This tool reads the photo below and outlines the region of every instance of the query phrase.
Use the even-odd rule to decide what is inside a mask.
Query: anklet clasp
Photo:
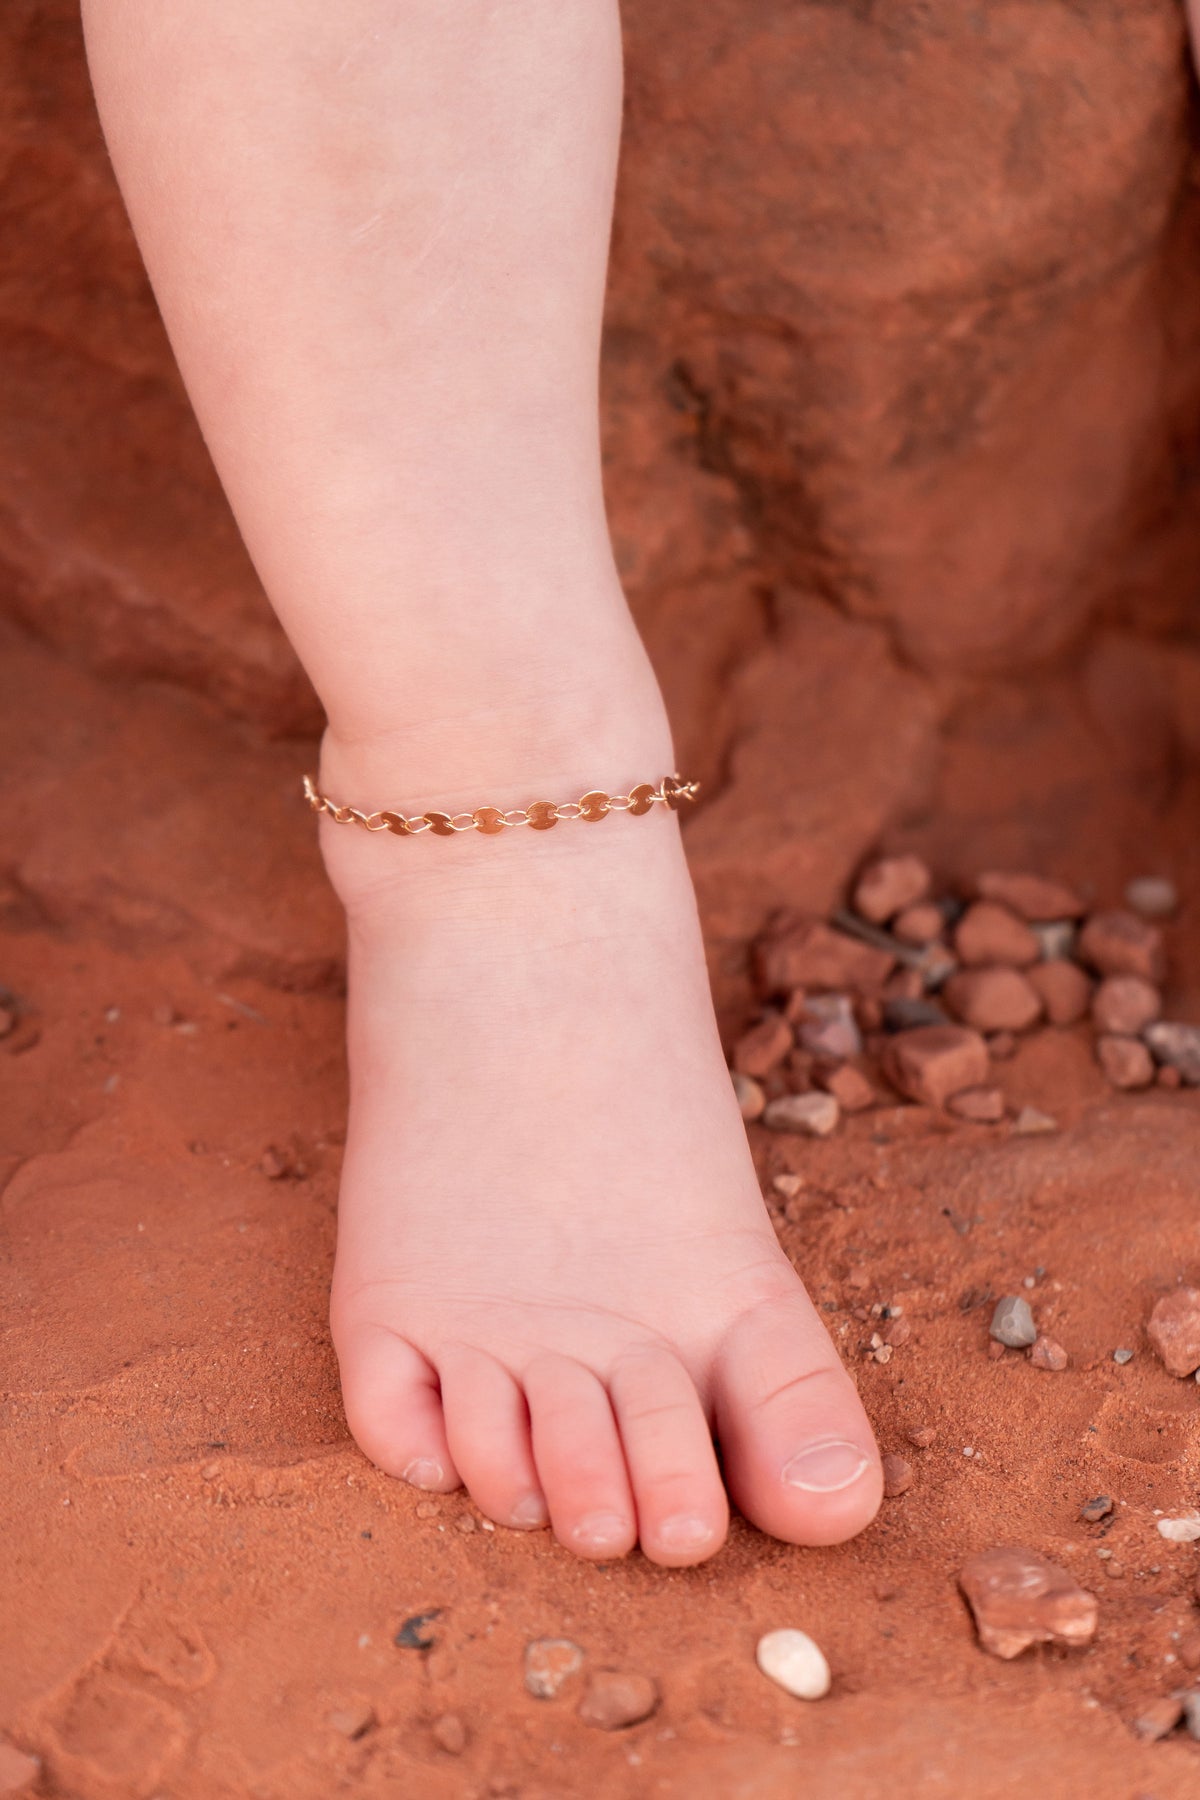
[[[495,836],[507,828],[526,824],[536,830],[548,830],[561,820],[578,819],[595,823],[614,810],[643,815],[657,803],[677,812],[683,803],[696,800],[700,784],[675,775],[663,777],[657,787],[642,782],[625,794],[612,795],[600,790],[591,790],[576,801],[558,804],[542,800],[506,812],[488,805],[451,816],[437,810],[410,816],[391,810],[368,813],[350,806],[337,804],[319,791],[310,775],[303,776],[303,795],[314,812],[327,814],[337,824],[357,824],[371,832],[387,830],[402,837],[430,831],[441,837],[472,830]]]

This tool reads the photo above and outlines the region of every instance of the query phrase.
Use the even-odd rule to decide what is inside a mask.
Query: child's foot
[[[483,1512],[503,1526],[551,1525],[562,1544],[586,1558],[621,1556],[637,1542],[658,1563],[697,1563],[724,1541],[728,1495],[762,1530],[795,1543],[825,1544],[852,1536],[874,1517],[882,1489],[877,1453],[856,1390],[776,1239],[762,1200],[715,1029],[694,905],[675,819],[657,805],[650,814],[486,836],[395,838],[321,820],[326,859],[349,913],[351,1103],[332,1314],[349,1423],[361,1447],[385,1471],[440,1492],[464,1483]],[[473,795],[414,795],[380,784],[378,749],[367,760],[326,744],[325,790],[352,804],[460,805],[570,799],[596,783],[656,779],[672,767],[665,731],[638,732],[652,760],[579,761],[570,775],[537,780],[517,797],[482,780]]]

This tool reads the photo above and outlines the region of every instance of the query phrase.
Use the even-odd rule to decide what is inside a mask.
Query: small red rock
[[[1178,1090],[1182,1085],[1182,1077],[1179,1070],[1169,1065],[1163,1065],[1157,1069],[1156,1082],[1159,1087],[1169,1090]]]
[[[1192,1673],[1200,1668],[1200,1633],[1192,1632],[1182,1638],[1179,1643],[1177,1652],[1180,1663]]]
[[[1097,1030],[1104,1033],[1135,1037],[1160,1016],[1162,996],[1153,984],[1136,975],[1117,975],[1108,977],[1100,983],[1092,1000],[1092,1017]]]
[[[908,1442],[918,1449],[928,1449],[935,1442],[937,1433],[935,1428],[930,1426],[922,1426],[909,1431],[906,1435]]]
[[[897,1000],[912,1001],[921,1000],[925,993],[925,982],[919,970],[909,967],[903,967],[890,976],[883,989],[883,1000],[888,1001]]]
[[[1041,999],[1024,974],[1007,967],[988,967],[961,971],[950,978],[942,991],[948,1005],[967,1024],[979,1031],[1022,1031],[1037,1021],[1042,1011]]]
[[[819,1085],[836,1099],[843,1112],[851,1114],[866,1110],[876,1103],[878,1096],[870,1080],[852,1065],[847,1063],[828,1071],[822,1071],[817,1078]]]
[[[432,1725],[432,1735],[440,1747],[449,1754],[456,1756],[461,1755],[466,1748],[468,1737],[466,1727],[459,1715],[447,1713],[440,1716]]]
[[[1095,968],[1102,976],[1126,974],[1139,976],[1151,983],[1160,982],[1164,967],[1162,934],[1160,929],[1129,912],[1116,909],[1093,915],[1082,929],[1078,944],[1079,959]]]
[[[1176,1697],[1166,1696],[1150,1703],[1140,1712],[1133,1725],[1134,1734],[1143,1741],[1150,1742],[1164,1738],[1178,1725],[1183,1715],[1183,1700]]]
[[[1033,873],[992,871],[982,874],[976,883],[976,888],[981,897],[1007,906],[1022,919],[1031,922],[1047,922],[1076,918],[1082,915],[1084,908],[1083,902],[1073,890],[1059,881]]]
[[[1200,1366],[1200,1290],[1188,1286],[1177,1289],[1160,1299],[1152,1310],[1147,1326],[1147,1334],[1151,1345],[1170,1374],[1180,1377],[1191,1376]]]
[[[885,1498],[897,1498],[910,1489],[913,1484],[913,1472],[910,1464],[900,1456],[886,1453],[882,1458],[882,1466]]]
[[[899,1092],[921,1103],[941,1108],[953,1094],[985,1084],[989,1067],[986,1043],[977,1032],[956,1025],[930,1025],[899,1033],[891,1038],[885,1048],[883,1058],[884,1072]]]
[[[988,1342],[987,1352],[990,1360],[997,1361],[1004,1359],[1007,1346],[993,1339]]]
[[[578,1708],[578,1715],[584,1723],[605,1730],[617,1730],[633,1725],[651,1716],[659,1704],[659,1693],[654,1680],[640,1673],[611,1670],[597,1670],[591,1677]]]
[[[1026,978],[1040,998],[1048,1021],[1059,1028],[1075,1024],[1086,1015],[1091,995],[1091,983],[1085,972],[1072,962],[1057,959],[1036,964],[1025,971]]]
[[[743,1121],[752,1122],[761,1118],[766,1104],[766,1095],[758,1082],[746,1075],[734,1071],[732,1077],[734,1090]]]
[[[1077,1647],[1091,1641],[1096,1628],[1099,1607],[1094,1595],[1081,1588],[1065,1570],[1025,1546],[1000,1546],[970,1556],[959,1575],[959,1584],[972,1611],[982,1647],[1000,1658],[1011,1659],[1036,1642],[1051,1642]]]
[[[919,857],[910,854],[879,859],[864,869],[855,887],[852,902],[856,913],[872,923],[882,925],[903,909],[910,907],[925,897],[931,884],[930,871]]]
[[[1017,1046],[1017,1040],[1011,1032],[1001,1031],[990,1035],[987,1039],[987,1045],[990,1057],[996,1061],[1004,1061],[1009,1060],[1014,1056]]]
[[[366,1702],[359,1702],[345,1708],[336,1709],[327,1715],[327,1723],[332,1730],[344,1737],[355,1740],[365,1735],[375,1721],[373,1706]]]
[[[1029,1360],[1033,1366],[1047,1371],[1060,1372],[1068,1367],[1069,1358],[1066,1351],[1056,1340],[1040,1335],[1031,1348]]]
[[[1037,961],[1040,955],[1039,941],[1029,927],[1004,906],[985,900],[970,906],[955,928],[954,947],[961,961],[969,966],[1002,965],[1022,967]]]
[[[888,952],[866,945],[816,919],[800,919],[768,931],[755,945],[755,964],[760,985],[766,994],[789,992],[797,988],[872,992],[881,988],[896,960]]]
[[[733,1067],[736,1072],[754,1078],[765,1077],[786,1056],[793,1043],[792,1028],[778,1012],[771,1012],[739,1038],[733,1052]]]
[[[848,1269],[846,1276],[846,1284],[850,1289],[861,1292],[869,1288],[872,1280],[870,1272],[862,1266],[855,1266]]]
[[[947,1111],[957,1117],[970,1122],[993,1123],[1003,1119],[1005,1112],[1004,1096],[999,1089],[988,1087],[979,1087],[965,1090],[951,1097],[947,1104]]]
[[[921,947],[932,942],[940,936],[945,922],[940,908],[931,902],[923,902],[907,908],[892,922],[891,932],[900,942],[916,947]]]
[[[906,1317],[900,1317],[888,1321],[883,1327],[881,1334],[886,1345],[893,1348],[903,1347],[912,1337],[912,1324]]]
[[[1144,1044],[1137,1038],[1104,1034],[1096,1040],[1097,1059],[1111,1084],[1120,1090],[1135,1090],[1150,1086],[1155,1078],[1155,1069],[1152,1057]]]
[[[0,1738],[0,1795],[5,1800],[18,1800],[18,1796],[30,1795],[41,1771],[41,1763],[38,1757],[24,1753],[6,1740]]]

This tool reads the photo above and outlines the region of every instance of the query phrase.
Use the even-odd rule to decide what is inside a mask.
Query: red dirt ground
[[[785,1548],[740,1525],[711,1566],[666,1574],[639,1559],[592,1569],[541,1537],[487,1532],[461,1496],[431,1504],[372,1470],[347,1438],[324,1319],[344,1100],[337,928],[294,779],[308,746],[268,744],[176,689],[109,687],[17,638],[6,652],[2,750],[16,802],[5,825],[3,965],[22,1014],[4,1056],[3,1357],[5,1378],[0,1729],[45,1762],[40,1793],[80,1800],[324,1800],[328,1795],[749,1796],[1005,1795],[1032,1781],[1047,1795],[1185,1800],[1200,1784],[1200,1745],[1137,1742],[1130,1724],[1147,1702],[1179,1685],[1178,1638],[1198,1625],[1196,1547],[1163,1543],[1153,1513],[1192,1505],[1200,1478],[1200,1394],[1166,1375],[1147,1348],[1142,1324],[1157,1294],[1199,1271],[1200,1093],[1116,1097],[1097,1074],[1085,1031],[1036,1033],[997,1073],[1009,1097],[1056,1113],[1059,1136],[1014,1139],[1008,1127],[949,1127],[917,1107],[881,1109],[818,1145],[754,1133],[762,1175],[800,1169],[807,1183],[779,1230],[855,1367],[885,1447],[906,1450],[917,1479],[858,1542],[826,1552]],[[919,845],[953,876],[955,855],[1013,851],[1013,803],[1033,836],[1059,825],[1061,871],[1115,899],[1122,877],[1147,867],[1174,875],[1193,902],[1170,932],[1176,1013],[1200,1014],[1195,777],[1139,817],[1110,767],[1090,770],[1109,802],[1090,811],[1035,775],[1072,766],[1066,702],[1009,733],[992,826],[973,777],[982,715],[945,740],[937,807],[893,842]],[[999,1663],[978,1649],[954,1577],[969,1551],[1011,1539],[1047,1552],[1100,1594],[1101,1626],[1093,1648]],[[664,1698],[652,1720],[609,1737],[575,1718],[578,1683],[547,1703],[522,1687],[523,1645],[542,1634],[576,1638],[592,1667],[627,1666],[655,1676]],[[1039,1268],[1034,1309],[1072,1356],[1063,1375],[987,1356],[988,1293],[1008,1292]],[[755,1671],[756,1636],[783,1623],[809,1629],[829,1652],[835,1686],[820,1705],[792,1701]],[[855,1305],[900,1301],[916,1330],[886,1368],[862,1360]],[[744,1017],[744,959],[730,941],[715,950],[728,1017]],[[394,1646],[403,1618],[441,1608],[427,1654]],[[1080,1502],[1104,1490],[1119,1502],[1110,1528],[1079,1523]],[[461,1755],[441,1749],[430,1728],[447,1711],[467,1727]],[[362,1706],[375,1721],[359,1740],[338,1735],[327,1716]],[[904,1432],[928,1423],[938,1436],[924,1453],[906,1447]],[[259,1167],[268,1146],[295,1172],[272,1180]],[[1106,1576],[1101,1545],[1126,1572]]]

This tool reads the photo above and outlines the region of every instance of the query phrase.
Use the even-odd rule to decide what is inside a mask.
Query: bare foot
[[[610,1558],[640,1545],[656,1563],[693,1564],[716,1552],[727,1533],[728,1497],[764,1531],[794,1543],[827,1544],[854,1535],[874,1517],[882,1490],[878,1456],[857,1392],[776,1238],[763,1204],[715,1028],[692,892],[675,819],[659,806],[649,814],[481,837],[395,839],[321,821],[326,859],[349,916],[351,1105],[331,1314],[349,1422],[361,1447],[381,1468],[418,1486],[445,1492],[463,1482],[482,1511],[502,1526],[551,1526],[560,1542],[583,1557]],[[639,734],[652,760],[550,769],[498,804],[569,798],[590,785],[652,779],[673,768],[665,728]],[[381,789],[379,763],[326,743],[322,777],[335,797],[368,804],[475,805],[495,792],[418,797]]]

